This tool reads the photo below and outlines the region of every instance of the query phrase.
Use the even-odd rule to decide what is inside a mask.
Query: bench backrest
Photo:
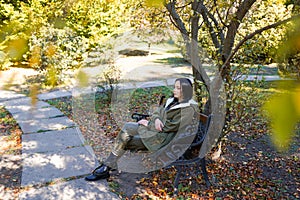
[[[206,115],[202,113],[199,113],[198,116],[199,121],[197,133],[195,138],[192,144],[191,145],[192,147],[201,145],[205,138],[207,134],[209,126],[211,119],[211,115]]]

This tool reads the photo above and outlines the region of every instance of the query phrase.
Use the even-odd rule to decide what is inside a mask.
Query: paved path
[[[89,173],[98,165],[91,147],[85,144],[84,138],[76,124],[63,115],[63,113],[43,101],[38,101],[34,108],[32,106],[30,98],[13,92],[0,90],[0,105],[3,105],[13,116],[23,131],[22,140],[22,161],[23,166],[21,186],[29,189],[23,192],[19,196],[19,200],[38,200],[51,199],[55,200],[84,199],[119,199],[117,195],[109,191],[108,184],[106,180],[94,182],[87,182],[83,180],[84,176]],[[59,92],[43,95],[49,98],[55,98],[66,95],[71,93]]]

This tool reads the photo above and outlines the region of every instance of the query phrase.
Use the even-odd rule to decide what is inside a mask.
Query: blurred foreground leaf
[[[78,83],[79,83],[79,87],[87,87],[88,85],[89,80],[88,76],[85,72],[81,71],[79,71],[77,75]]]
[[[21,60],[23,56],[28,50],[28,42],[27,40],[23,38],[18,38],[20,39],[15,39],[8,42],[7,47],[5,49],[6,52],[11,59],[17,60]]]
[[[299,84],[297,88],[296,86],[295,95],[292,97],[294,97],[293,101],[294,99],[295,108],[296,106],[296,111],[298,115],[299,118],[300,114],[300,86]]]
[[[163,6],[165,2],[165,0],[145,0],[145,2],[146,6],[151,7],[157,7],[158,8]]]
[[[56,54],[56,51],[57,53],[56,46],[54,44],[50,44],[47,48],[45,54],[47,55],[45,56],[52,57]]]
[[[36,45],[33,49],[31,54],[32,54],[29,60],[29,65],[34,68],[36,65],[37,67],[40,66],[41,62],[41,48],[37,46]]]
[[[32,106],[36,106],[38,99],[37,95],[38,95],[39,88],[38,84],[33,84],[32,86],[31,84],[29,96],[31,98],[31,102]]]
[[[57,85],[58,83],[58,79],[56,73],[57,75],[57,69],[56,71],[55,67],[51,66],[47,69],[47,77],[46,84],[52,86],[52,87]]]
[[[15,81],[16,72],[13,72],[7,81],[4,82],[2,89],[5,90],[11,90],[9,89],[13,86],[13,82]],[[4,78],[2,79],[2,75],[0,73],[0,78],[2,81]]]
[[[271,122],[272,132],[272,140],[276,147],[281,151],[286,149],[289,145],[295,133],[296,126],[300,119],[300,85],[293,82],[293,85],[287,84],[289,85],[281,85],[280,88],[282,92],[279,94],[275,95],[264,105],[264,109],[267,113],[269,117]],[[289,90],[285,89],[289,88]]]

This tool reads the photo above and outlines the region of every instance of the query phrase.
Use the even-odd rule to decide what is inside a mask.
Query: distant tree
[[[285,76],[296,78],[300,81],[300,42],[299,44],[300,38],[300,21],[299,19],[289,24],[288,30],[290,31],[286,32],[284,39],[281,42],[279,50],[278,59],[280,72]],[[300,13],[300,1],[298,0],[290,0],[286,2],[286,6],[291,6],[293,7],[292,11],[294,15],[296,15]]]
[[[104,0],[95,1],[89,0],[59,0],[55,1],[51,0],[46,0],[42,1],[36,0],[13,0],[9,1],[1,0],[0,17],[2,19],[0,23],[0,70],[21,63],[27,67],[31,67],[37,69],[51,71],[58,76],[67,69],[78,68],[84,65],[83,61],[91,49],[96,46],[104,47],[106,41],[125,31],[129,24],[129,18],[132,12],[131,7],[135,1],[131,0],[120,0],[116,1]]]

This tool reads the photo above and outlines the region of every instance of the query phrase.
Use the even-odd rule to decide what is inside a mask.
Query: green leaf
[[[281,151],[286,149],[290,145],[291,140],[295,133],[295,128],[297,123],[300,119],[300,107],[299,103],[300,95],[300,86],[292,88],[288,91],[287,90],[283,91],[279,95],[275,95],[264,105],[264,109],[267,113],[271,121],[272,133],[272,140],[276,147]]]

